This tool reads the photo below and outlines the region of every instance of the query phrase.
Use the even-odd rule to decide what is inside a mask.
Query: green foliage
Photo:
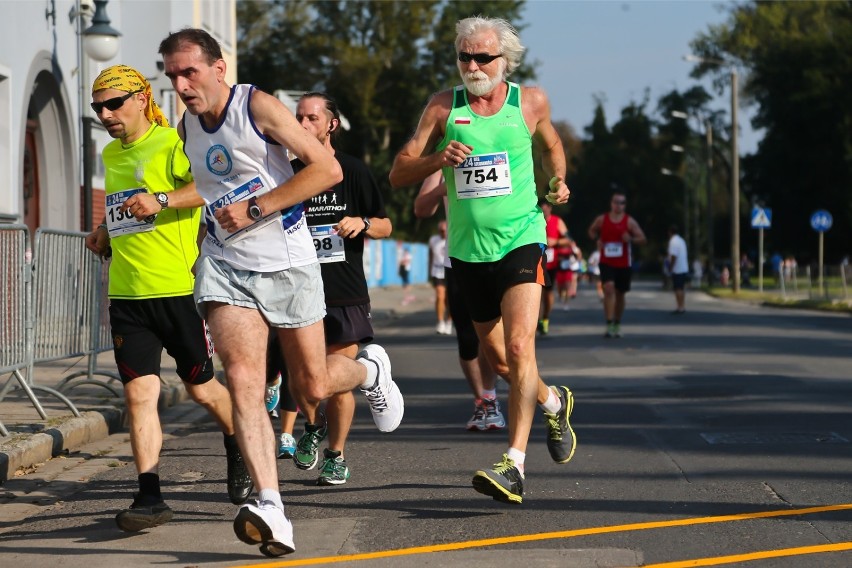
[[[765,129],[765,136],[756,154],[743,160],[743,189],[747,196],[773,208],[773,229],[767,232],[768,249],[797,254],[801,258],[814,258],[816,237],[809,225],[810,213],[823,207],[834,215],[834,226],[825,237],[826,261],[835,261],[849,252],[852,232],[852,49],[852,3],[845,1],[808,1],[804,2],[752,2],[731,8],[728,22],[701,35],[693,42],[694,51],[702,56],[730,59],[748,71],[742,87],[745,99],[758,104],[753,126]],[[694,69],[696,77],[710,73],[721,83],[725,81],[726,69],[704,64]],[[747,229],[743,231],[744,247],[756,247],[756,232]]]
[[[517,0],[461,1],[345,1],[274,0],[238,2],[238,32],[239,82],[256,84],[265,91],[286,90],[320,90],[331,94],[350,123],[351,130],[343,134],[337,143],[341,150],[363,159],[371,168],[383,192],[388,212],[394,224],[394,238],[424,239],[433,232],[437,221],[419,222],[413,216],[413,201],[417,188],[391,190],[387,177],[394,155],[412,134],[422,111],[431,94],[459,83],[454,46],[456,20],[473,15],[501,17],[521,27],[521,13],[524,2]],[[513,76],[514,81],[533,77],[532,68],[527,64],[521,66]]]

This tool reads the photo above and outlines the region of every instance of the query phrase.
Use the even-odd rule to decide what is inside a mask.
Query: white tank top
[[[215,210],[228,204],[265,194],[294,176],[286,148],[261,134],[254,123],[248,104],[255,86],[239,84],[232,87],[222,122],[210,130],[206,128],[199,117],[185,113],[183,120],[185,132],[185,151],[190,160],[198,192],[206,204],[204,216],[207,226],[207,235],[202,245],[201,255],[222,260],[235,268],[260,272],[273,272],[317,262],[315,248],[306,222],[304,208],[300,203],[274,214],[268,222],[261,221],[244,233],[236,237],[223,229],[212,214]]]

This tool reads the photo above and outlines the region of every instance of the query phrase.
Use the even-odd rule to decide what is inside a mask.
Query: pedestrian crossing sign
[[[757,206],[752,208],[751,221],[751,227],[757,229],[766,229],[771,228],[771,224],[772,210],[769,208],[765,208]]]

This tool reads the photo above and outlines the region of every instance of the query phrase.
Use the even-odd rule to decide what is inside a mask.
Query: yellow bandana
[[[110,67],[102,71],[95,80],[92,87],[92,93],[105,89],[114,89],[130,93],[143,92],[147,99],[148,103],[145,113],[147,119],[164,127],[169,127],[168,120],[153,99],[152,89],[150,84],[141,73],[131,67],[119,64]]]

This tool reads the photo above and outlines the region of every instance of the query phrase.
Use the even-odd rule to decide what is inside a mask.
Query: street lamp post
[[[712,149],[713,139],[712,125],[709,119],[699,114],[690,114],[677,110],[672,110],[671,117],[687,120],[691,117],[696,119],[704,129],[705,141],[705,173],[706,213],[707,223],[706,233],[707,241],[707,259],[708,265],[707,276],[708,284],[713,284],[713,276],[715,252],[714,248],[712,175],[713,171]],[[697,250],[700,242],[698,237],[700,220],[698,200],[697,196],[698,192],[696,187],[694,202],[694,222],[693,229],[695,233],[694,238]],[[673,150],[682,152],[683,148],[679,146],[672,146]]]
[[[731,183],[731,259],[732,291],[736,294],[740,289],[740,229],[739,206],[740,191],[739,184],[739,159],[737,142],[738,138],[737,112],[738,108],[737,75],[736,68],[727,61],[721,59],[700,57],[695,55],[686,55],[683,60],[730,67],[731,97]]]
[[[93,189],[92,184],[94,156],[92,156],[92,127],[96,120],[88,114],[88,107],[85,103],[86,97],[86,83],[88,79],[88,58],[101,62],[110,60],[117,54],[119,46],[118,39],[122,34],[110,26],[110,21],[106,13],[107,0],[94,0],[95,10],[90,26],[84,29],[84,18],[86,14],[79,2],[69,15],[72,22],[76,19],[78,42],[78,85],[79,109],[81,125],[81,141],[83,191],[84,231],[88,232],[92,230],[93,200]]]
[[[732,67],[730,76],[731,82],[731,121],[732,125],[731,140],[731,160],[732,164],[731,185],[732,213],[731,239],[732,275],[733,279],[732,290],[736,294],[740,288],[740,233],[739,200],[740,195],[739,180],[738,132],[737,113],[738,109],[737,78],[736,70]]]
[[[699,247],[698,231],[697,230],[699,216],[698,215],[697,193],[692,197],[694,212],[694,221],[690,224],[689,213],[689,195],[690,189],[685,178],[665,168],[660,171],[665,175],[674,176],[680,178],[683,186],[684,196],[684,201],[683,205],[684,211],[684,224],[683,226],[684,234],[690,254],[695,254]],[[672,145],[671,150],[676,153],[685,154],[685,148],[679,145]],[[692,231],[689,230],[691,225]]]
[[[678,178],[681,183],[683,194],[683,213],[684,217],[683,234],[686,238],[687,244],[687,249],[693,253],[697,247],[697,241],[694,245],[694,249],[690,231],[689,212],[689,189],[686,181],[682,176],[667,168],[661,168],[661,173],[666,176],[670,176]],[[675,151],[679,151],[675,148],[680,148],[681,153],[684,149],[673,145],[672,149]]]
[[[707,223],[707,237],[708,241],[707,245],[708,255],[708,284],[713,285],[714,253],[714,228],[712,196],[712,181],[713,161],[712,152],[713,136],[712,125],[709,119],[705,118],[704,123],[705,127],[706,139],[706,193],[707,203],[706,207]]]

